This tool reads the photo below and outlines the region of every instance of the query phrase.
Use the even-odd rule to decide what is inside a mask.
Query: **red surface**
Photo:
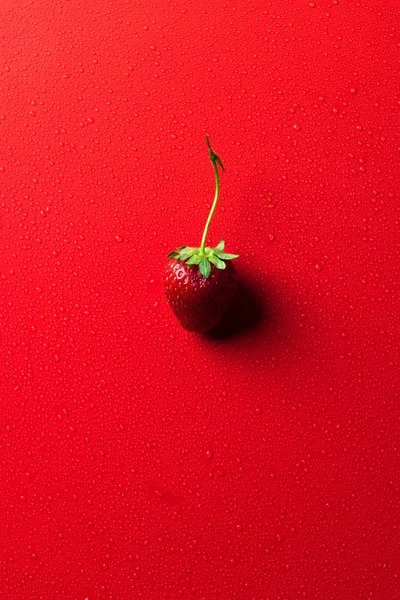
[[[0,270],[1,392],[0,597],[9,600],[139,600],[291,600],[302,598],[329,600],[399,600],[399,370],[398,265],[399,34],[397,1],[354,1],[246,0],[239,3],[205,0],[115,1],[3,0],[1,4],[0,124],[1,238]],[[167,252],[180,244],[198,245],[215,189],[205,141],[206,132],[225,165],[220,203],[210,230],[209,245],[225,238],[227,251],[241,253],[236,265],[246,289],[228,328],[213,336],[196,336],[181,330],[165,301],[159,284]]]

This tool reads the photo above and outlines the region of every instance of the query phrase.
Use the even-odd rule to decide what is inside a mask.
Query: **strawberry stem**
[[[211,162],[212,162],[215,175],[215,195],[214,199],[204,230],[200,248],[200,256],[205,256],[205,245],[209,227],[214,213],[216,208],[219,196],[219,179],[218,164],[224,171],[224,168],[220,158],[212,149],[209,140],[208,136],[206,136],[206,140],[210,155]]]

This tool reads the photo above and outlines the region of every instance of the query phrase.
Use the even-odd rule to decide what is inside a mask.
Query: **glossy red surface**
[[[330,600],[399,600],[399,370],[398,265],[399,33],[395,26],[398,3],[289,0],[227,2],[147,1],[3,0],[1,4],[0,125],[1,236],[0,257],[1,398],[0,597],[9,600],[178,600],[292,600],[299,598]],[[205,337],[181,330],[164,299],[160,283],[167,252],[180,245],[198,245],[213,196],[213,174],[205,143],[206,133],[225,164],[220,203],[210,230],[209,245],[225,238],[227,251],[241,254],[235,264],[242,280],[241,293],[222,327]]]

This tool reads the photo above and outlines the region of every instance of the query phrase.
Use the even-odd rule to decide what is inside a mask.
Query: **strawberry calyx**
[[[226,268],[226,263],[225,261],[237,258],[239,255],[224,252],[224,240],[221,240],[218,245],[214,248],[207,247],[203,248],[195,248],[186,246],[182,246],[169,253],[167,257],[170,259],[174,259],[180,262],[184,262],[188,265],[198,265],[201,274],[206,278],[208,278],[211,272],[211,263],[218,269],[222,270]]]
[[[224,239],[214,248],[206,247],[205,245],[209,227],[219,198],[219,178],[218,165],[224,170],[224,167],[219,156],[212,150],[208,136],[206,136],[206,140],[209,152],[210,159],[213,166],[215,177],[215,196],[204,230],[200,248],[194,248],[186,246],[181,246],[167,255],[169,259],[174,259],[181,262],[185,262],[188,265],[197,265],[202,275],[207,279],[211,272],[211,267],[212,263],[217,269],[223,270],[227,267],[225,261],[237,258],[239,255],[224,252]]]

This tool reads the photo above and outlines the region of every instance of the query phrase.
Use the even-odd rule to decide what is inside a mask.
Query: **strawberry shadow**
[[[234,299],[230,307],[224,315],[221,321],[211,330],[204,335],[213,340],[226,340],[247,334],[255,330],[264,322],[271,319],[271,311],[268,303],[252,281],[241,279],[238,284],[238,289]]]

